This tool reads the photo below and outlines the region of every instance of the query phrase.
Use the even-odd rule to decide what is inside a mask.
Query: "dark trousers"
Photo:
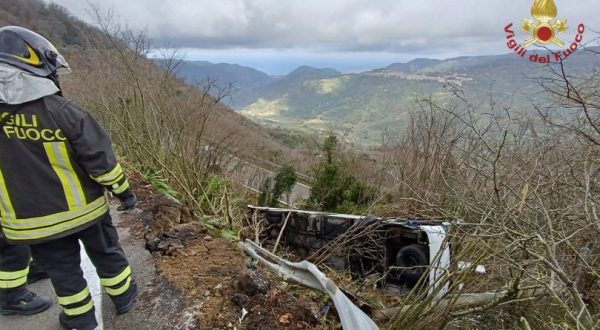
[[[30,259],[30,251],[29,246],[23,245],[12,245],[7,242],[0,230],[0,305],[8,304],[10,302],[21,295],[26,289],[27,276]]]
[[[31,246],[33,258],[46,270],[50,277],[59,301],[67,317],[81,319],[79,320],[94,318],[94,308],[92,299],[80,265],[80,240],[95,267],[103,285],[115,304],[119,305],[119,298],[128,293],[132,281],[131,272],[128,261],[118,241],[118,234],[108,213],[90,227],[67,237]]]

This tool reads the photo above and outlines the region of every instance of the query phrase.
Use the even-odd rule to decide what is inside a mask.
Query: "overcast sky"
[[[102,10],[112,10],[116,17],[133,28],[146,30],[158,46],[182,48],[189,59],[206,60],[250,65],[274,74],[286,73],[300,64],[332,67],[344,71],[357,71],[384,66],[394,62],[404,62],[418,57],[445,58],[457,56],[506,53],[503,27],[510,22],[519,23],[521,18],[529,18],[532,0],[280,0],[103,0],[97,2]],[[568,40],[573,38],[578,23],[583,22],[591,27],[600,29],[600,0],[555,0],[560,18],[567,18],[572,29],[561,38]],[[69,9],[77,17],[90,22],[89,2],[82,0],[51,0]]]

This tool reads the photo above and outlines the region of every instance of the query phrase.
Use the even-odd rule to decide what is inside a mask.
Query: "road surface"
[[[111,208],[113,220],[118,229],[122,245],[129,259],[136,280],[140,289],[140,296],[153,296],[153,301],[145,301],[139,298],[134,309],[127,314],[119,316],[115,314],[112,303],[106,293],[102,291],[93,266],[87,257],[83,254],[83,269],[95,302],[97,317],[101,325],[98,329],[114,330],[145,329],[167,329],[165,319],[169,313],[160,309],[169,305],[160,303],[162,298],[151,292],[156,290],[156,279],[155,270],[151,255],[144,247],[145,242],[130,235],[129,229],[119,226],[120,217],[115,210]],[[49,280],[46,279],[31,285],[29,290],[52,297],[55,301],[54,305],[47,311],[31,316],[0,316],[0,330],[57,330],[62,329],[58,320],[60,308],[56,300],[56,296]],[[169,294],[165,299],[177,300]]]
[[[233,156],[228,161],[227,159],[225,168],[228,176],[239,182],[252,191],[259,192],[263,183],[266,178],[274,178],[276,173],[249,162]],[[309,197],[311,189],[308,185],[297,182],[293,187],[289,197],[289,204],[287,198],[279,201],[290,206],[296,206],[301,202]]]

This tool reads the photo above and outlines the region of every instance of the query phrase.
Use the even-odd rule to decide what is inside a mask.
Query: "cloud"
[[[172,46],[205,49],[226,49],[230,48],[281,49],[298,48],[332,52],[345,51],[357,52],[361,51],[412,52],[436,54],[470,52],[478,48],[483,53],[506,50],[503,45],[503,27],[510,22],[519,23],[520,19],[529,16],[530,1],[508,0],[376,0],[217,0],[103,0],[99,6],[105,10],[112,9],[120,19],[131,27],[146,30],[159,46]],[[597,0],[577,1],[556,0],[560,17],[567,17],[574,25],[580,21],[591,23],[595,20]],[[52,0],[72,11],[77,16],[85,19],[89,4],[80,0]]]

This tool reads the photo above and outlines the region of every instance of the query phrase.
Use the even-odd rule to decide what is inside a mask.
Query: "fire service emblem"
[[[565,47],[565,42],[558,37],[568,30],[567,19],[561,18],[557,19],[558,15],[558,8],[553,0],[535,0],[531,9],[532,19],[522,19],[521,30],[527,34],[528,38],[521,45],[516,41],[513,23],[506,25],[504,30],[506,34],[507,46],[518,55],[526,59],[527,48],[534,45],[547,49],[551,45],[555,45],[562,48]],[[567,49],[559,51],[553,51],[549,54],[533,54],[528,57],[529,61],[544,64],[554,62],[559,62],[565,59],[578,49],[583,39],[583,35],[585,31],[585,25],[582,23],[577,26],[577,33],[574,40]]]

